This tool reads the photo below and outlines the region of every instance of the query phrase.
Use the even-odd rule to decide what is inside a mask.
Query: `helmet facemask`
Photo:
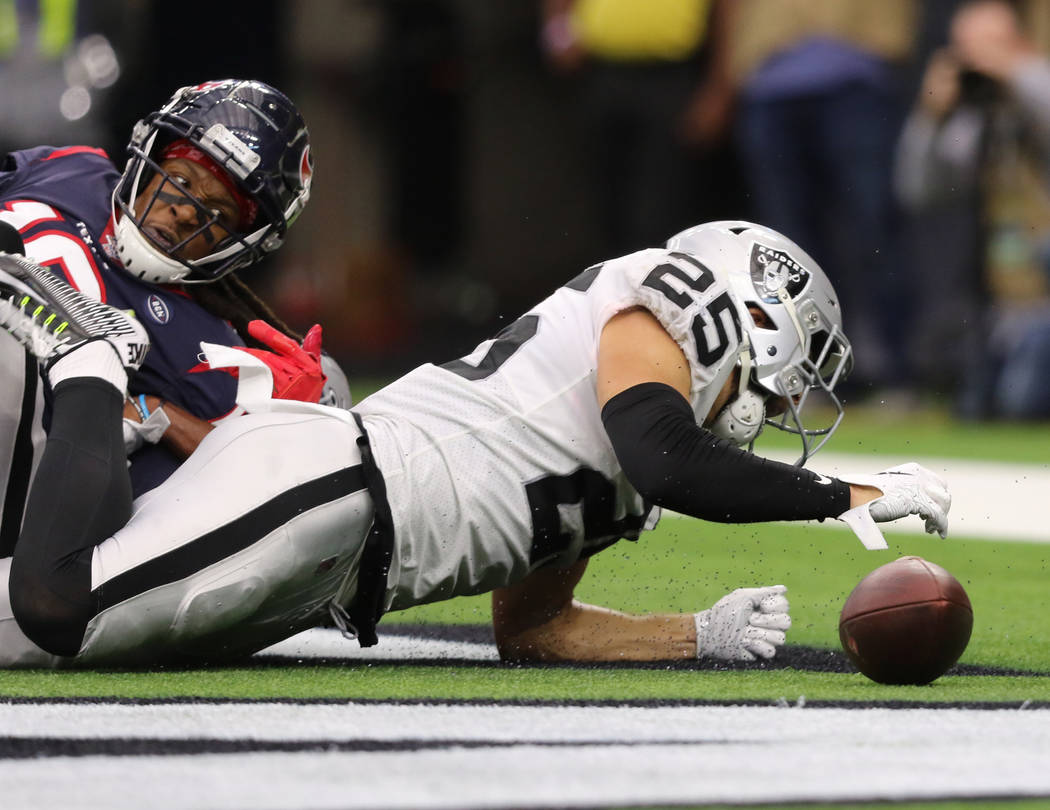
[[[801,314],[786,290],[782,288],[778,293],[778,298],[789,318],[797,340],[798,351],[790,362],[759,383],[777,397],[784,409],[780,414],[766,419],[766,424],[801,437],[802,454],[794,463],[800,467],[829,440],[844,416],[844,407],[833,389],[849,372],[852,366],[852,349],[837,323],[829,324],[824,321],[816,307],[803,302]],[[811,427],[814,413],[829,414],[820,427]]]
[[[852,367],[852,351],[841,329],[841,313],[835,291],[819,265],[795,243],[770,228],[743,221],[705,223],[686,230],[668,240],[667,248],[692,254],[708,266],[722,269],[734,294],[744,339],[737,362],[740,375],[737,391],[716,417],[716,434],[751,446],[760,429],[754,427],[755,411],[761,406],[764,424],[801,437],[802,453],[795,463],[800,467],[827,442],[842,420],[843,406],[833,389]],[[826,416],[817,427],[810,426],[817,418]]]
[[[117,252],[126,270],[138,278],[151,283],[208,283],[255,262],[281,245],[287,228],[301,212],[309,197],[312,168],[307,130],[293,104],[279,92],[262,83],[229,80],[180,89],[164,107],[137,124],[130,139],[128,164],[113,194]],[[161,168],[173,148],[180,149],[218,178],[240,205],[242,215],[236,225],[223,224],[210,209],[186,193],[180,193],[180,183]],[[178,244],[171,244],[142,225],[153,206],[188,203],[198,212],[192,234],[180,233]],[[205,256],[184,258],[185,247],[201,237],[213,242]]]
[[[220,213],[207,207],[181,186],[147,150],[133,144],[130,148],[132,156],[124,176],[114,193],[114,207],[121,211],[117,224],[118,250],[125,267],[132,275],[151,283],[210,283],[238,268],[252,263],[258,258],[256,245],[267,229],[266,214],[260,211],[246,232],[223,223]],[[174,244],[157,237],[144,222],[156,205],[191,205],[196,211],[196,227]],[[190,243],[200,237],[211,243],[211,249],[205,256],[194,259],[183,258],[183,253]]]

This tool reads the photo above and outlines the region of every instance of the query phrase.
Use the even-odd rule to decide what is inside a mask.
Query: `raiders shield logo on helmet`
[[[752,249],[750,267],[751,276],[756,289],[763,298],[773,302],[777,301],[777,293],[783,287],[793,300],[805,289],[810,277],[809,271],[784,251],[768,247],[756,242]]]

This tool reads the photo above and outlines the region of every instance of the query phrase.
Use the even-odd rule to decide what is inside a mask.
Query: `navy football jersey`
[[[0,217],[20,231],[27,257],[51,269],[82,292],[121,309],[133,311],[150,336],[152,347],[139,373],[129,383],[130,394],[154,394],[203,419],[215,422],[235,412],[236,380],[226,372],[207,369],[199,359],[201,341],[227,345],[245,345],[228,322],[205,311],[180,288],[144,284],[123,271],[114,253],[111,196],[120,174],[102,150],[83,146],[59,148],[43,146],[8,154],[0,168]],[[31,409],[39,422],[39,401],[32,409],[22,401],[17,420],[11,412],[1,415],[0,430],[12,435],[0,438],[0,451],[9,443],[6,457],[0,459],[0,483],[5,490],[31,474],[23,453],[17,463],[12,460],[19,445],[14,434],[32,435],[39,448],[39,431],[25,415]],[[155,487],[180,464],[164,446],[148,445],[132,456],[132,483],[136,495]],[[8,357],[15,354],[9,345],[2,348],[5,373],[16,373]],[[20,380],[19,389],[26,388],[23,400],[39,394]],[[8,431],[8,418],[21,427]],[[0,339],[13,344],[13,340],[4,333]],[[28,464],[33,468],[40,449]],[[15,408],[4,401],[0,407]]]

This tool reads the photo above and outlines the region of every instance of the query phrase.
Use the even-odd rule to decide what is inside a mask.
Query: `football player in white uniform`
[[[502,657],[521,660],[660,660],[697,656],[742,661],[773,656],[791,622],[782,584],[740,588],[699,613],[633,616],[578,602],[572,595],[592,553],[654,527],[662,507],[714,521],[736,522],[844,517],[870,540],[873,523],[915,514],[944,536],[950,499],[944,483],[916,464],[846,481],[757,457],[743,449],[768,421],[801,436],[802,462],[832,433],[842,413],[833,388],[851,362],[835,292],[819,267],[798,246],[771,230],[742,221],[700,225],[673,238],[666,249],[645,250],[589,268],[465,358],[440,365],[424,365],[347,411],[250,395],[251,359],[236,349],[204,346],[211,365],[238,364],[246,416],[216,428],[169,481],[131,504],[120,438],[120,409],[128,370],[141,360],[146,340],[122,313],[83,298],[23,260],[0,256],[0,321],[40,357],[55,392],[55,417],[9,577],[12,620],[0,612],[0,663],[146,664],[176,659],[221,660],[255,651],[330,618],[364,645],[374,644],[380,616],[421,603],[492,591],[494,632]],[[808,400],[819,395],[838,413],[827,426],[807,425]]]

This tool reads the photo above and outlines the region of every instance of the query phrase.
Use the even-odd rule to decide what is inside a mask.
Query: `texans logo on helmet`
[[[810,272],[784,251],[772,248],[757,243],[752,247],[750,273],[755,287],[763,297],[776,302],[778,291],[783,288],[793,300],[806,286],[810,277]]]
[[[311,186],[313,167],[309,144],[303,151],[301,156],[299,169],[300,181],[302,187],[308,190]]]

